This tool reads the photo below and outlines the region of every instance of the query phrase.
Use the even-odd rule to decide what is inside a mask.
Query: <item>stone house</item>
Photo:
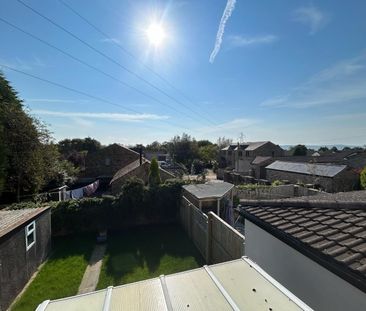
[[[136,152],[128,148],[122,146],[118,144],[113,144],[94,152],[88,153],[86,157],[85,170],[83,173],[83,179],[104,179],[110,179],[116,174],[118,170],[139,159],[140,155]]]
[[[359,180],[359,175],[345,165],[322,163],[291,162],[282,161],[276,161],[266,167],[266,178],[271,182],[276,181],[274,180],[287,181],[293,183],[313,184],[328,192],[332,192],[349,191],[357,189]]]
[[[144,181],[145,184],[148,184],[148,180],[150,167],[151,162],[143,158],[138,160],[134,161],[117,171],[110,182],[111,190],[113,194],[117,194],[120,192],[123,185],[129,178],[134,177],[138,178]],[[163,182],[169,179],[175,178],[175,176],[169,172],[159,167],[159,171],[161,180]]]
[[[51,212],[49,207],[44,208],[0,211],[0,310],[7,310],[9,306],[26,284],[42,262],[46,259],[50,251],[51,245]]]
[[[220,159],[222,163],[226,163],[226,167],[231,168],[236,172],[243,175],[247,175],[254,176],[255,174],[254,170],[259,169],[258,162],[253,167],[252,162],[258,157],[271,157],[269,158],[282,157],[284,154],[284,150],[278,145],[276,145],[269,141],[263,141],[261,142],[251,142],[243,143],[235,145],[231,145],[225,148],[220,151]],[[258,176],[260,173],[258,170]]]

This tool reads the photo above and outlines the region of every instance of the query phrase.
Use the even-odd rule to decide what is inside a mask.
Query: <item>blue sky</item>
[[[262,1],[221,0],[179,1],[63,0],[105,33],[106,37],[97,32],[58,0],[21,0],[86,42],[109,59],[54,26],[15,0],[3,0],[0,17],[108,74],[110,78],[76,61],[7,25],[0,21],[0,35],[1,39],[0,60],[1,68],[31,112],[48,124],[56,139],[91,136],[105,144],[116,142],[124,144],[147,143],[157,140],[162,141],[185,132],[199,139],[209,139],[214,141],[222,135],[236,140],[242,132],[246,141],[269,140],[281,144],[333,144],[337,143],[362,145],[366,144],[366,4],[364,0],[337,1],[333,0],[311,1],[290,0]],[[151,22],[159,22],[167,35],[159,47],[152,46],[145,33]],[[54,86],[13,71],[9,67],[52,81],[102,99],[102,101]],[[118,42],[133,58],[113,43]],[[122,69],[123,67],[138,75],[142,80]],[[126,88],[120,81],[136,89]]]

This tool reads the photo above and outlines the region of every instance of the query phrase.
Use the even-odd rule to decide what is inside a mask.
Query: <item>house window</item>
[[[249,157],[249,151],[246,151],[246,157]]]
[[[229,151],[228,154],[230,157],[232,155],[232,151]]]
[[[242,151],[239,151],[238,153],[239,157],[242,157]]]
[[[272,158],[273,157],[275,156],[275,152],[273,150],[271,154],[272,154]]]
[[[36,229],[35,221],[33,221],[33,222],[26,226],[25,230],[26,248],[27,251],[35,244],[36,240],[36,234],[35,227]]]
[[[111,161],[109,157],[108,157],[106,158],[105,159],[105,164],[106,166],[110,166]]]

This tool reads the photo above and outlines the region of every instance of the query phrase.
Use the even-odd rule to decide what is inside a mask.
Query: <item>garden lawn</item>
[[[108,239],[108,243],[97,288],[102,289],[112,285],[114,286],[156,277],[162,274],[169,274],[196,268],[204,265],[204,261],[200,254],[188,237],[178,224],[174,225],[165,225],[136,228],[126,231],[109,234]]]
[[[53,251],[50,258],[41,269],[35,278],[25,292],[15,304],[11,310],[15,311],[35,310],[38,305],[43,301],[49,299],[56,299],[77,294],[78,289],[89,260],[96,239],[90,235],[84,235],[82,236],[71,236],[53,239]]]

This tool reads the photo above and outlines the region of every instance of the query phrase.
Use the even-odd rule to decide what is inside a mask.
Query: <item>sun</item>
[[[146,31],[146,35],[151,45],[158,47],[162,45],[166,37],[166,33],[164,29],[161,24],[155,23],[151,23],[147,29]]]

